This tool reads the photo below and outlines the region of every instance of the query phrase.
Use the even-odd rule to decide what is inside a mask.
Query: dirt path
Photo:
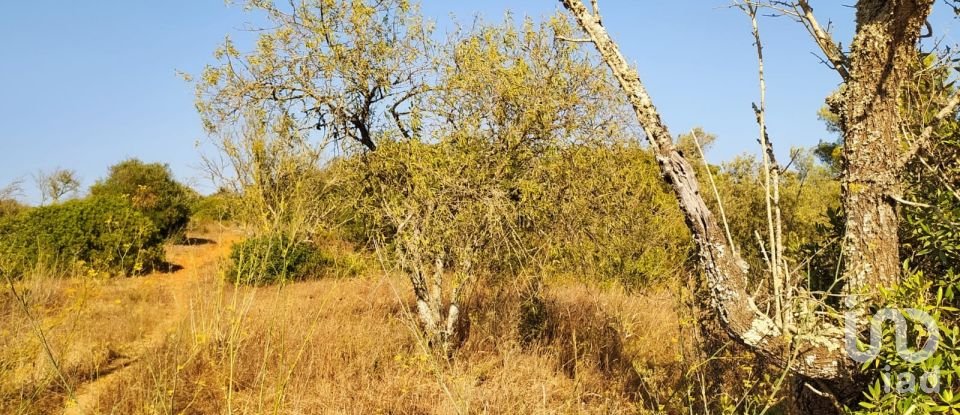
[[[189,299],[196,291],[195,287],[205,275],[202,273],[215,271],[215,265],[228,254],[232,244],[241,238],[238,232],[228,229],[219,229],[214,231],[189,235],[190,244],[169,246],[167,250],[167,260],[178,267],[175,271],[167,273],[156,273],[140,278],[135,278],[123,282],[133,284],[149,284],[158,285],[171,295],[172,303],[156,315],[165,317],[153,330],[143,337],[130,344],[124,345],[124,352],[122,356],[118,356],[99,371],[99,376],[78,386],[74,393],[74,399],[68,399],[63,412],[66,415],[82,415],[94,413],[100,395],[124,376],[133,373],[141,357],[162,345],[164,339],[189,312]]]

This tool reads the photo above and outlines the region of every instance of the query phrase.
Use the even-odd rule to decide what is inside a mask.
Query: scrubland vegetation
[[[957,99],[948,52],[916,50],[916,34],[897,55],[894,112],[895,144],[906,144],[892,185],[874,196],[871,182],[857,178],[869,165],[855,115],[859,79],[848,57],[821,37],[816,40],[846,81],[820,113],[838,141],[790,150],[790,159],[778,164],[765,131],[763,100],[757,107],[761,152],[714,165],[704,157],[717,138],[701,129],[671,137],[641,85],[603,30],[596,6],[564,0],[565,12],[542,19],[508,17],[500,23],[479,22],[440,38],[409,1],[321,1],[279,5],[257,1],[247,5],[272,21],[251,50],[240,51],[229,39],[214,55],[215,62],[193,79],[198,110],[218,151],[203,156],[219,191],[204,197],[174,179],[168,167],[132,159],[120,162],[84,193],[68,169],[42,176],[43,206],[18,203],[14,186],[0,192],[0,413],[840,413],[956,413],[959,368],[956,260],[960,257]],[[886,342],[871,361],[851,364],[836,336],[846,306],[864,314],[882,307],[914,308],[934,316],[942,335],[935,353],[921,362],[907,360]],[[901,376],[939,370],[939,393],[901,387]],[[892,236],[896,276],[882,275],[881,245]],[[893,209],[893,236],[875,227],[887,208]],[[744,9],[756,26],[757,7],[747,2]],[[865,294],[859,309],[842,300]],[[930,3],[914,0],[918,14]]]

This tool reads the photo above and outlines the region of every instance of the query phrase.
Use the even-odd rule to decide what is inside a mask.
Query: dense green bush
[[[163,263],[163,236],[149,219],[133,207],[126,198],[99,196],[31,209],[0,220],[0,248],[14,264],[14,273],[21,273],[36,265],[56,269],[80,264],[89,269],[124,275],[139,274]]]
[[[468,245],[481,235],[490,240],[475,244],[490,252],[476,253],[471,266],[489,269],[494,275],[507,276],[514,271],[536,267],[547,275],[576,275],[587,279],[616,281],[635,288],[667,280],[683,269],[692,241],[673,196],[663,185],[655,161],[648,151],[633,143],[602,143],[541,149],[538,155],[518,161],[493,146],[468,146],[461,143],[424,144],[420,143],[386,144],[364,158],[344,159],[330,167],[341,179],[330,196],[330,205],[336,206],[345,236],[360,245],[372,240],[390,243],[396,231],[392,218],[384,214],[384,206],[405,206],[421,202],[425,207],[412,210],[447,216],[436,220],[436,226],[419,230],[419,238],[430,238],[433,246],[450,250],[458,239]],[[443,209],[429,206],[426,201],[442,202]]]
[[[251,238],[236,244],[232,247],[230,257],[232,264],[227,273],[227,279],[234,283],[259,285],[294,280],[299,280],[321,271],[332,263],[331,259],[309,242],[294,241],[285,235],[279,234],[270,234]]]
[[[110,167],[110,173],[107,178],[98,182],[90,188],[90,194],[94,196],[127,196],[132,205],[150,219],[165,238],[176,238],[182,236],[190,216],[190,202],[194,196],[192,190],[174,180],[168,165],[157,163],[145,163],[136,159],[130,159]]]

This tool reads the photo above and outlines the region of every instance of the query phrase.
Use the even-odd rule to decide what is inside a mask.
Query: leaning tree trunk
[[[845,264],[844,277],[849,293],[876,292],[878,287],[890,287],[898,284],[900,273],[898,222],[894,198],[901,193],[900,171],[901,147],[899,107],[901,84],[910,77],[910,59],[916,59],[916,43],[921,29],[931,9],[932,0],[862,0],[857,3],[857,28],[849,56],[849,77],[839,100],[831,103],[840,115],[844,142],[843,207],[847,218],[842,248]]]
[[[906,61],[913,53],[919,30],[931,8],[932,0],[861,0],[857,5],[857,32],[850,59],[850,68],[837,67],[849,83],[839,103],[847,149],[844,207],[848,216],[844,248],[850,289],[894,285],[899,279],[896,208],[889,202],[899,189],[897,162],[899,124],[897,114],[899,85],[908,75]],[[810,333],[795,333],[793,327],[781,327],[759,309],[747,289],[749,269],[725,236],[700,194],[698,181],[690,164],[674,147],[673,139],[636,72],[627,62],[603,26],[594,0],[591,14],[581,0],[560,0],[594,44],[626,93],[649,142],[664,177],[675,193],[697,246],[711,302],[723,327],[732,338],[809,382],[800,383],[805,391],[815,390],[821,399],[809,408],[817,413],[840,413],[840,404],[848,404],[857,398],[857,364],[847,357],[842,329],[827,323]]]
[[[842,332],[834,327],[820,330],[817,335],[793,336],[786,334],[770,317],[760,310],[747,288],[750,278],[748,266],[728,242],[722,229],[704,201],[693,167],[674,146],[672,136],[660,117],[637,73],[627,62],[602,25],[598,14],[589,12],[580,0],[561,0],[596,46],[602,58],[611,69],[626,94],[645,133],[663,176],[674,192],[696,243],[705,280],[710,296],[709,300],[725,330],[735,339],[773,361],[812,378],[824,379],[847,378],[850,366],[845,364]],[[791,358],[798,347],[801,356]]]

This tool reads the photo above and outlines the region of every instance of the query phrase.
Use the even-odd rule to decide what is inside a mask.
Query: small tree
[[[41,204],[45,204],[48,200],[54,203],[60,202],[63,197],[68,195],[77,193],[81,184],[77,176],[75,171],[61,168],[57,168],[50,172],[39,171],[34,177],[41,194]]]
[[[90,188],[91,196],[123,196],[129,198],[133,206],[149,218],[164,237],[168,238],[182,236],[189,219],[192,191],[175,180],[169,166],[159,163],[145,163],[136,159],[130,159],[110,167],[110,173],[107,178],[99,181]]]
[[[301,131],[318,131],[330,140],[347,144],[358,144],[370,152],[377,148],[386,124],[394,125],[401,134],[410,135],[410,101],[425,91],[432,66],[429,57],[432,42],[429,27],[421,18],[415,5],[406,0],[362,1],[292,1],[281,5],[268,1],[247,1],[249,8],[264,12],[276,29],[261,33],[254,52],[241,54],[229,39],[215,54],[217,65],[207,67],[196,84],[197,107],[209,131],[214,132],[249,115],[245,110],[257,107],[258,117],[274,121],[285,116]]]

